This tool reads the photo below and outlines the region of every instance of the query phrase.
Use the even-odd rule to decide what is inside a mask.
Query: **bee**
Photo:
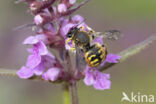
[[[83,26],[79,28],[78,27],[78,26],[71,28],[67,34],[67,38],[66,43],[67,45],[71,40],[74,47],[70,49],[73,50],[71,51],[76,50],[74,49],[78,47],[83,51],[84,57],[84,58],[86,62],[88,65],[88,66],[92,67],[96,67],[100,65],[106,58],[107,54],[107,49],[105,45],[102,45],[98,43],[91,44],[93,39],[96,37],[94,36],[102,36],[104,38],[112,39],[116,40],[118,36],[119,34],[120,36],[120,31],[116,30],[111,30],[107,31],[103,34],[101,33],[95,32],[91,29],[89,29],[89,32],[87,32],[85,31]]]
[[[68,45],[68,43],[72,41],[73,48],[71,48],[71,50],[75,50],[75,46],[81,47],[80,48],[84,51],[85,51],[89,50],[90,46],[90,44],[93,38],[91,34],[92,31],[87,32],[85,31],[84,30],[84,26],[83,26],[79,28],[78,29],[78,25],[70,29],[66,36],[67,36],[66,44]]]
[[[102,63],[106,57],[107,53],[106,47],[103,45],[99,45],[101,44],[96,43],[93,45],[91,45],[91,42],[94,37],[91,33],[93,32],[91,31],[88,32],[84,31],[84,27],[83,26],[79,28],[77,26],[72,28],[71,28],[69,32],[68,31],[67,36],[68,40],[67,38],[66,43],[67,45],[71,40],[74,47],[72,48],[71,49],[71,50],[75,50],[75,45],[77,49],[78,46],[82,51],[83,51],[85,60],[90,67],[95,67]]]

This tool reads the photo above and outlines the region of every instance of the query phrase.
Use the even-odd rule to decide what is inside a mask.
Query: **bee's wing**
[[[84,58],[84,54],[82,50],[83,49],[80,49],[77,45],[76,47],[76,67],[79,71],[83,71],[85,69],[86,63]]]
[[[100,36],[101,37],[104,39],[111,40],[117,40],[121,37],[123,36],[122,32],[118,30],[107,30],[103,33],[99,32],[95,32],[93,33],[95,38]]]

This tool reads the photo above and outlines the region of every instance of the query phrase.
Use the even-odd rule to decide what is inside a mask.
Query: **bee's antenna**
[[[16,31],[22,29],[26,27],[31,27],[36,25],[33,23],[28,23],[30,24],[26,24],[18,26],[14,28],[13,27],[13,31]]]
[[[85,19],[76,25],[76,27],[80,25],[84,22],[86,21],[86,17]]]

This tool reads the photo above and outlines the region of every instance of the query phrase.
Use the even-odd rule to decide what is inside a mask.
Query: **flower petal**
[[[42,78],[45,80],[49,80],[54,81],[58,79],[56,78],[58,78],[60,73],[60,69],[58,68],[51,68],[41,76],[43,77]]]
[[[94,84],[95,82],[94,76],[90,69],[88,68],[86,68],[85,75],[85,76],[84,80],[83,80],[86,85],[89,86]]]
[[[69,23],[65,25],[61,28],[61,34],[65,39],[66,37],[66,35],[72,27],[76,26],[76,24]]]
[[[106,62],[111,63],[118,63],[118,61],[121,57],[121,56],[113,54],[108,54],[106,58]]]
[[[78,15],[74,15],[72,18],[72,20],[73,22],[80,23],[84,21],[84,18],[82,16]]]
[[[103,44],[103,40],[102,37],[98,37],[92,41],[94,42],[92,43],[98,43],[102,45]]]
[[[40,42],[36,45],[35,45],[38,50],[40,55],[44,55],[48,54],[48,50],[46,46],[43,42]]]
[[[17,75],[21,78],[25,79],[29,78],[33,76],[33,70],[29,68],[25,67],[22,67],[17,73]]]
[[[97,69],[96,74],[96,80],[93,86],[94,86],[95,89],[101,90],[110,89],[111,83],[112,82],[108,79],[110,78],[109,74],[106,74],[99,72]]]
[[[45,34],[38,34],[40,35],[36,35],[35,37],[38,41],[42,41],[43,43],[47,43],[48,41],[48,40]]]
[[[40,64],[41,60],[41,56],[40,56],[37,54],[31,54],[33,55],[29,55],[27,61],[26,66],[32,69],[36,67],[36,66]]]
[[[55,66],[53,65],[57,63],[56,61],[56,58],[50,53],[48,53],[48,54],[42,57],[42,61],[44,62],[44,66],[47,70],[48,69]]]
[[[34,70],[34,74],[38,76],[41,75],[42,75],[42,74],[44,70],[44,63],[42,61],[38,66],[33,69]]]
[[[23,44],[35,44],[39,42],[39,40],[34,37],[36,36],[30,36],[24,40]]]

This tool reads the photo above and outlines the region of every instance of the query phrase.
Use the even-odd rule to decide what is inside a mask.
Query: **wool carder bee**
[[[67,38],[66,43],[67,45],[71,40],[74,47],[70,49],[75,50],[75,46],[81,48],[81,50],[82,50],[84,54],[84,58],[88,65],[88,66],[92,67],[96,67],[100,65],[106,58],[107,54],[107,50],[106,46],[102,44],[102,45],[98,43],[93,43],[92,45],[92,40],[93,40],[95,36],[93,35],[97,34],[92,30],[90,28],[90,31],[88,32],[85,31],[83,26],[79,28],[77,26],[72,28],[71,28],[68,33],[67,36],[68,40]],[[105,36],[106,37],[110,38],[112,37],[108,34],[111,34],[112,36],[116,35],[116,33],[120,34],[119,33],[118,29],[117,31],[112,30],[114,31],[106,31]],[[101,33],[100,34],[101,36]]]

